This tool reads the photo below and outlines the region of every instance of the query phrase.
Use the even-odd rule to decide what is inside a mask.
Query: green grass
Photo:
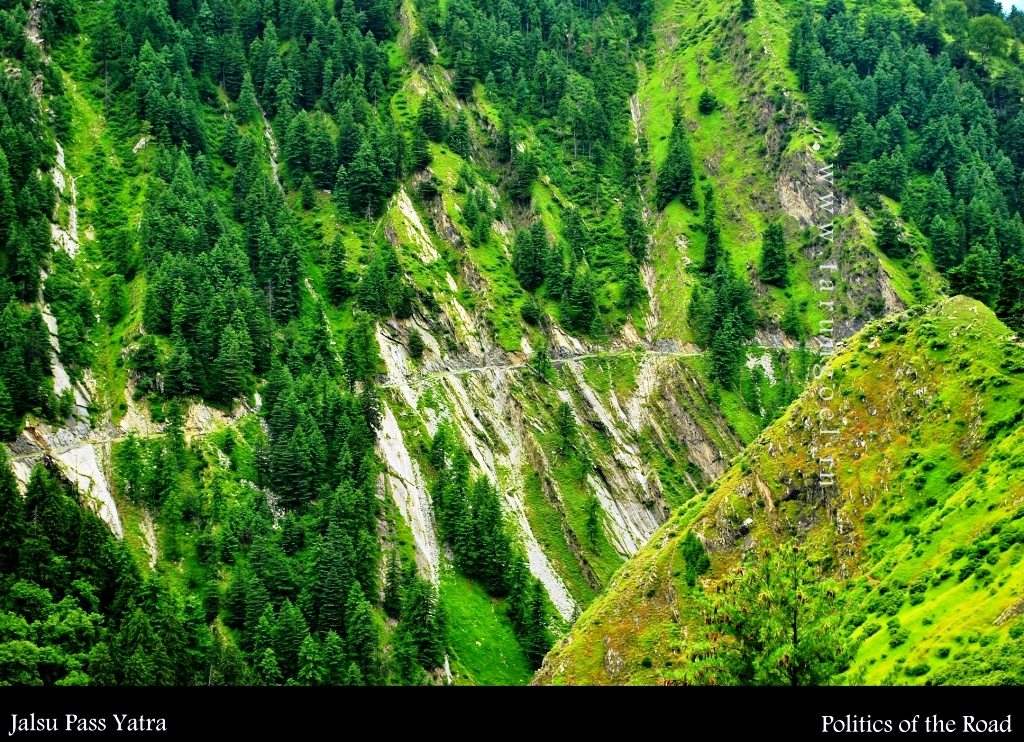
[[[469,683],[481,685],[524,685],[530,680],[531,672],[505,612],[504,601],[491,598],[478,584],[448,570],[440,580],[440,602],[446,618],[452,671],[459,684]]]
[[[530,472],[525,479],[524,498],[528,520],[534,535],[573,597],[581,604],[588,604],[598,593],[586,580],[578,561],[566,539],[562,518],[558,511],[543,494],[540,476],[537,472]]]
[[[923,683],[945,666],[937,650],[951,647],[950,662],[980,646],[1006,641],[1011,622],[995,621],[1020,601],[1024,580],[1016,566],[1024,549],[1024,425],[1024,348],[981,303],[960,297],[927,309],[920,308],[871,324],[830,361],[831,379],[844,414],[839,438],[816,447],[814,435],[804,422],[822,409],[820,379],[747,449],[704,498],[694,498],[674,515],[617,577],[611,590],[596,600],[575,625],[570,643],[561,645],[549,666],[563,668],[544,677],[553,682],[610,682],[605,669],[594,661],[592,645],[609,640],[625,660],[627,670],[615,682],[654,682],[675,672],[668,664],[681,652],[680,624],[695,620],[674,561],[687,524],[707,538],[721,538],[726,545],[712,552],[712,580],[734,568],[744,543],[728,531],[749,517],[754,540],[771,543],[796,533],[812,554],[848,577],[842,592],[848,642],[865,638],[842,682]],[[806,475],[825,454],[835,456],[839,488],[826,505],[806,496]],[[976,682],[977,665],[960,663],[952,667],[957,682]],[[885,624],[894,615],[908,638],[890,647],[893,632]],[[881,625],[878,634],[868,637],[867,625]],[[640,664],[644,657],[654,658],[650,668]]]

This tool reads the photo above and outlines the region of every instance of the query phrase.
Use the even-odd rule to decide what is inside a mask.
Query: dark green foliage
[[[522,287],[528,291],[532,291],[539,287],[544,279],[544,258],[548,249],[548,243],[541,224],[540,229],[522,230],[517,232],[513,246],[513,267]]]
[[[670,136],[667,157],[658,172],[656,186],[656,200],[659,209],[662,209],[677,197],[683,205],[692,209],[697,207],[694,183],[693,157],[681,112],[677,108]]]
[[[413,573],[408,573],[406,579],[401,606],[401,618],[399,629],[408,636],[408,640],[415,652],[415,659],[423,668],[431,669],[441,666],[444,660],[444,649],[445,626],[443,614],[439,607],[436,589],[428,582],[420,578]]]
[[[389,243],[384,242],[379,244],[356,290],[356,295],[361,307],[370,313],[380,316],[394,315],[400,318],[406,318],[412,315],[412,290],[404,280],[396,253]]]
[[[636,198],[630,198],[624,203],[621,222],[629,251],[636,261],[641,262],[647,260],[648,242],[648,237],[640,205]]]
[[[410,42],[409,52],[413,59],[422,64],[428,64],[433,61],[433,57],[431,49],[431,41],[429,35],[425,29],[421,27],[414,33]]]
[[[508,196],[515,202],[522,204],[530,203],[532,185],[538,174],[537,165],[531,154],[527,151],[520,152],[517,150],[512,159],[511,177],[507,187]]]
[[[567,402],[562,401],[557,408],[555,416],[555,423],[559,439],[559,451],[564,454],[570,451],[575,445],[578,434],[576,422],[572,409]]]
[[[587,541],[592,549],[596,549],[601,529],[601,517],[602,511],[600,503],[596,496],[591,496],[587,501],[585,510],[586,514],[586,520],[585,524]]]
[[[694,535],[692,531],[688,531],[680,546],[680,552],[685,565],[685,579],[688,586],[693,587],[696,583],[697,577],[707,572],[711,565],[707,552],[702,542]]]
[[[547,629],[547,604],[542,585],[529,575],[523,558],[516,549],[505,525],[498,493],[485,477],[470,481],[468,456],[446,427],[440,427],[432,442],[430,456],[432,466],[439,472],[431,492],[441,534],[452,550],[456,567],[466,575],[479,581],[491,595],[508,597],[509,614],[525,652],[535,668],[552,644]],[[422,664],[429,668],[428,658],[438,655],[424,655],[424,640],[416,639]],[[440,630],[440,626],[426,632],[427,636],[436,637]],[[403,601],[403,617],[409,614]],[[409,630],[415,632],[415,624],[410,623]],[[434,626],[431,620],[423,620],[429,626]],[[430,603],[424,596],[420,602]]]
[[[900,258],[906,256],[907,248],[899,226],[895,219],[889,212],[885,212],[882,216],[876,231],[878,248],[891,257]]]
[[[113,326],[119,322],[127,313],[129,306],[126,288],[123,276],[115,275],[108,282],[103,307],[103,318],[106,323]]]
[[[348,654],[354,664],[358,667],[360,678],[367,684],[376,684],[382,679],[379,634],[371,608],[358,584],[353,584],[350,589],[345,609],[346,621],[346,639]]]
[[[427,138],[436,142],[441,142],[445,140],[447,129],[447,123],[436,100],[433,96],[427,96],[421,104],[419,114],[419,126]]]
[[[831,3],[821,15],[808,4],[793,34],[789,60],[809,98],[812,114],[831,120],[838,126],[842,139],[838,160],[850,185],[867,204],[877,206],[879,193],[902,202],[902,215],[930,239],[935,264],[948,275],[953,288],[981,299],[1007,317],[1013,308],[999,301],[1008,281],[1007,262],[1022,255],[1021,198],[1014,190],[1024,164],[1020,142],[1024,125],[1014,84],[1001,74],[992,74],[985,66],[1005,54],[1008,26],[987,10],[971,20],[967,13],[934,9],[915,26],[900,14],[886,14],[873,7],[853,8]],[[892,257],[905,257],[907,249],[885,217],[878,229],[880,248]],[[944,33],[954,37],[948,46]],[[1004,106],[1002,100],[1018,101]]]
[[[0,499],[4,504],[5,517],[0,533],[0,560],[3,564],[0,608],[26,629],[0,641],[0,652],[6,659],[2,666],[0,682],[25,685],[142,683],[147,685],[194,684],[207,679],[211,634],[205,622],[197,618],[197,605],[193,600],[180,601],[154,576],[144,583],[126,549],[93,514],[78,507],[76,491],[55,473],[40,466],[34,470],[24,498],[20,498],[5,460],[0,476]]]
[[[714,273],[722,259],[722,249],[720,225],[719,226],[713,187],[709,184],[704,187],[704,216],[703,225],[706,238],[703,270],[707,273]]]
[[[456,122],[448,134],[448,144],[452,151],[465,158],[469,157],[471,146],[470,136],[467,119],[464,112],[460,112],[456,118]]]
[[[689,682],[702,684],[815,685],[827,683],[832,676],[844,669],[850,655],[839,627],[841,614],[835,610],[838,591],[809,564],[803,551],[795,546],[787,545],[747,561],[727,576],[721,588],[710,594],[698,593],[704,620],[704,636],[695,639],[686,671]]]
[[[588,268],[581,266],[573,274],[570,282],[563,295],[561,305],[561,314],[563,323],[570,331],[579,333],[588,334],[594,333],[598,328],[599,316],[596,301],[596,291],[592,274]]]
[[[713,275],[695,289],[689,307],[691,325],[694,329],[698,342],[710,350],[710,369],[712,377],[719,383],[728,388],[734,388],[739,378],[739,372],[745,358],[744,344],[754,336],[756,320],[752,304],[752,292],[749,285],[732,273],[727,255],[719,263]]]
[[[312,208],[315,204],[316,196],[315,188],[312,180],[309,175],[303,177],[301,184],[301,202],[303,209],[308,210]]]
[[[330,244],[325,269],[325,281],[328,298],[334,306],[339,306],[352,294],[353,286],[353,278],[348,269],[345,245],[340,235]]]
[[[418,330],[413,329],[409,335],[409,353],[411,358],[418,360],[422,358],[425,348],[422,336]]]
[[[709,115],[718,109],[718,101],[714,94],[708,89],[705,88],[702,92],[699,98],[698,107],[699,112],[704,115]]]
[[[789,261],[786,249],[785,236],[781,223],[773,222],[767,226],[763,236],[761,257],[760,276],[762,281],[784,288],[788,282]]]

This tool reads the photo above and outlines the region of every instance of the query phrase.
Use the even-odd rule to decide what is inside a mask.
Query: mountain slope
[[[146,587],[96,601],[28,565],[74,556],[61,522],[53,521],[0,587],[24,580],[105,619],[97,641],[113,648],[115,672],[70,646],[64,674],[36,669],[42,681],[163,682],[169,661],[142,662],[160,643],[201,657],[179,683],[524,683],[550,647],[679,507],[696,518],[705,491],[799,394],[829,334],[845,338],[879,315],[936,299],[946,290],[930,256],[923,204],[861,174],[925,152],[916,129],[878,163],[854,162],[837,187],[835,327],[821,326],[818,176],[856,138],[821,82],[846,75],[883,141],[902,134],[874,103],[874,46],[824,42],[852,34],[868,3],[816,5],[809,37],[803,3],[785,1],[633,0],[496,4],[482,0],[192,1],[154,4],[140,0],[16,0],[1,10],[6,114],[0,117],[0,263],[0,426],[18,485],[95,511],[134,562],[123,569]],[[980,182],[991,203],[953,206],[965,242],[995,225],[1012,287],[1015,177],[1013,63],[963,46],[967,29],[947,29],[958,68],[931,60],[928,74],[973,77],[991,96],[957,83],[963,132],[947,175],[958,199]],[[934,40],[923,14],[902,0],[882,7],[891,46]],[[996,175],[973,163],[998,137],[1009,140]],[[142,634],[132,622],[136,604],[168,619]],[[49,620],[11,599],[0,605],[32,624]],[[1008,290],[996,305],[1008,317],[1019,303]],[[983,242],[984,268],[998,267],[994,245]],[[765,266],[770,241],[775,245],[775,276]]]
[[[983,304],[959,296],[927,309],[917,309],[872,323],[849,341],[786,414],[765,431],[702,500],[678,511],[616,577],[608,591],[579,619],[569,637],[553,650],[536,679],[542,683],[674,683],[686,678],[683,662],[700,621],[693,590],[709,590],[735,568],[745,551],[796,539],[841,582],[843,632],[857,651],[839,682],[1005,682],[1014,677],[1012,640],[1023,587],[1012,566],[1019,560],[1024,479],[1020,469],[1024,391],[1024,346]],[[681,574],[681,542],[692,531],[706,547],[712,565],[699,587],[689,588]],[[994,671],[991,658],[972,660],[978,642],[1007,647],[1010,674]],[[819,416],[833,386],[836,436],[819,437]],[[837,488],[823,486],[819,466],[834,457]]]

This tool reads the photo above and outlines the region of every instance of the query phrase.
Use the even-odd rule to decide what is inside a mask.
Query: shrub
[[[699,98],[699,110],[701,114],[708,115],[714,112],[718,107],[718,100],[710,90],[704,89]]]

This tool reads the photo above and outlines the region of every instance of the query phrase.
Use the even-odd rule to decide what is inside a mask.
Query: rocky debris
[[[512,516],[520,535],[531,573],[544,585],[552,602],[564,619],[571,620],[577,606],[561,578],[554,569],[533,533],[525,509],[521,471],[524,463],[524,441],[526,434],[519,403],[513,392],[513,380],[508,369],[495,368],[464,376],[449,374],[441,377],[441,385],[451,418],[477,467],[497,488],[502,497],[506,512]]]
[[[261,109],[261,115],[263,122],[263,127],[264,137],[268,147],[269,156],[273,179],[279,190],[283,191],[283,187],[281,183],[279,171],[279,151],[272,127],[265,113]]]
[[[603,664],[605,671],[612,680],[616,677],[625,669],[625,661],[621,654],[612,647],[610,637],[605,637],[604,642],[604,649]]]
[[[406,227],[406,232],[412,241],[412,245],[418,258],[425,264],[431,264],[440,258],[406,190],[403,185],[395,196],[394,205]]]
[[[439,575],[440,551],[437,540],[432,505],[421,471],[406,447],[401,429],[389,405],[383,403],[381,421],[377,433],[377,449],[386,467],[383,477],[386,488],[413,534],[417,564],[421,572],[436,582]]]
[[[746,365],[748,369],[760,368],[765,376],[772,385],[776,383],[774,367],[770,353],[763,353],[760,355],[752,355],[747,358]]]

